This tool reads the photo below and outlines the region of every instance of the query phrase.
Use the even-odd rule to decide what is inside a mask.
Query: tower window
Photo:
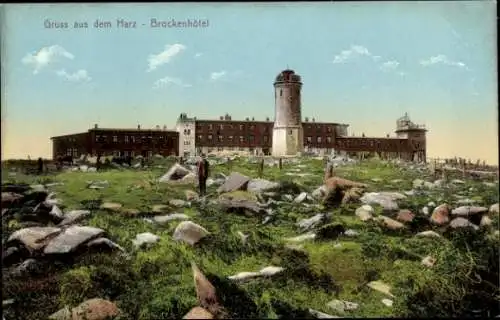
[[[280,98],[283,94],[283,92],[281,88],[280,91]]]
[[[292,135],[292,130],[289,130],[289,135]]]

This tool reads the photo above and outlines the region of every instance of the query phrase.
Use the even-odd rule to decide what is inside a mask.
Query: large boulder
[[[50,241],[45,248],[44,251],[45,254],[66,254],[74,251],[81,245],[91,240],[101,237],[105,232],[101,229],[93,227],[87,226],[71,226]]]
[[[159,178],[159,182],[163,182],[161,183],[172,181],[180,180],[182,179],[191,172],[191,171],[181,165],[177,163],[176,163],[168,170],[166,174]]]
[[[46,240],[60,233],[62,229],[54,227],[32,227],[22,229],[15,232],[9,237],[7,242],[17,241],[23,244],[27,249],[31,251],[38,250],[42,248],[47,244]]]
[[[173,238],[177,241],[182,241],[189,244],[189,245],[193,245],[200,241],[203,238],[209,234],[207,230],[201,226],[191,221],[183,221],[177,226],[174,232]]]
[[[237,172],[234,172],[230,174],[230,175],[222,186],[219,187],[217,191],[220,193],[229,192],[245,189],[250,180],[250,178],[241,174]]]
[[[269,191],[273,190],[279,187],[279,183],[259,178],[260,179],[251,179],[248,183],[247,187],[247,191],[257,193]]]

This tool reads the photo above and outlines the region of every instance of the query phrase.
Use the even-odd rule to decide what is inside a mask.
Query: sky
[[[87,4],[1,5],[2,53],[2,158],[51,157],[50,137],[86,131],[97,124],[101,127],[152,128],[158,125],[173,129],[179,113],[213,120],[229,112],[234,120],[253,116],[257,120],[274,119],[274,77],[288,67],[302,76],[302,116],[325,122],[348,123],[350,134],[372,136],[394,135],[396,120],[406,112],[415,123],[427,125],[427,157],[460,157],[485,160],[489,163],[498,164],[497,66],[496,3],[492,1],[420,2],[213,3]],[[198,24],[190,27],[171,24],[187,19]],[[96,22],[111,22],[111,28],[95,27]],[[165,23],[152,26],[151,19]],[[130,21],[128,28],[117,20]]]

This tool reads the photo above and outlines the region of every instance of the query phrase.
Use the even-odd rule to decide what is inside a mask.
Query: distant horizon
[[[302,77],[302,119],[348,124],[349,135],[376,137],[394,136],[397,121],[406,111],[414,123],[427,126],[427,157],[476,159],[498,166],[498,131],[496,1],[427,2],[267,3],[223,3],[69,4],[9,4],[0,6],[4,36],[2,72],[5,93],[2,97],[2,159],[52,158],[51,137],[87,131],[97,123],[101,128],[153,128],[157,125],[172,130],[180,112],[201,119],[215,120],[229,112],[234,120],[274,118],[274,77],[284,69],[291,68]],[[165,23],[151,25],[152,18]],[[96,20],[101,21],[101,28],[93,27]]]

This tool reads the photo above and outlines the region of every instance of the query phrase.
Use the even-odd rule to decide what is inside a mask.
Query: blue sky
[[[451,2],[268,3],[156,4],[92,4],[4,5],[3,41],[5,94],[2,106],[2,151],[4,157],[47,156],[51,154],[50,136],[85,131],[96,123],[103,127],[166,126],[172,128],[180,112],[201,118],[215,118],[227,112],[235,119],[249,117],[260,119],[274,116],[273,78],[284,68],[292,68],[303,77],[302,114],[323,121],[349,123],[351,132],[380,137],[393,132],[396,119],[407,111],[413,120],[429,127],[428,146],[430,156],[463,156],[498,163],[497,125],[496,26],[496,5],[493,1]],[[165,20],[208,19],[207,28],[150,28],[151,18]],[[45,19],[70,24],[68,29],[44,28]],[[136,21],[136,29],[118,29],[116,19]],[[111,29],[97,29],[92,26],[96,19],[113,22]],[[87,29],[73,29],[75,21],[88,23]]]

